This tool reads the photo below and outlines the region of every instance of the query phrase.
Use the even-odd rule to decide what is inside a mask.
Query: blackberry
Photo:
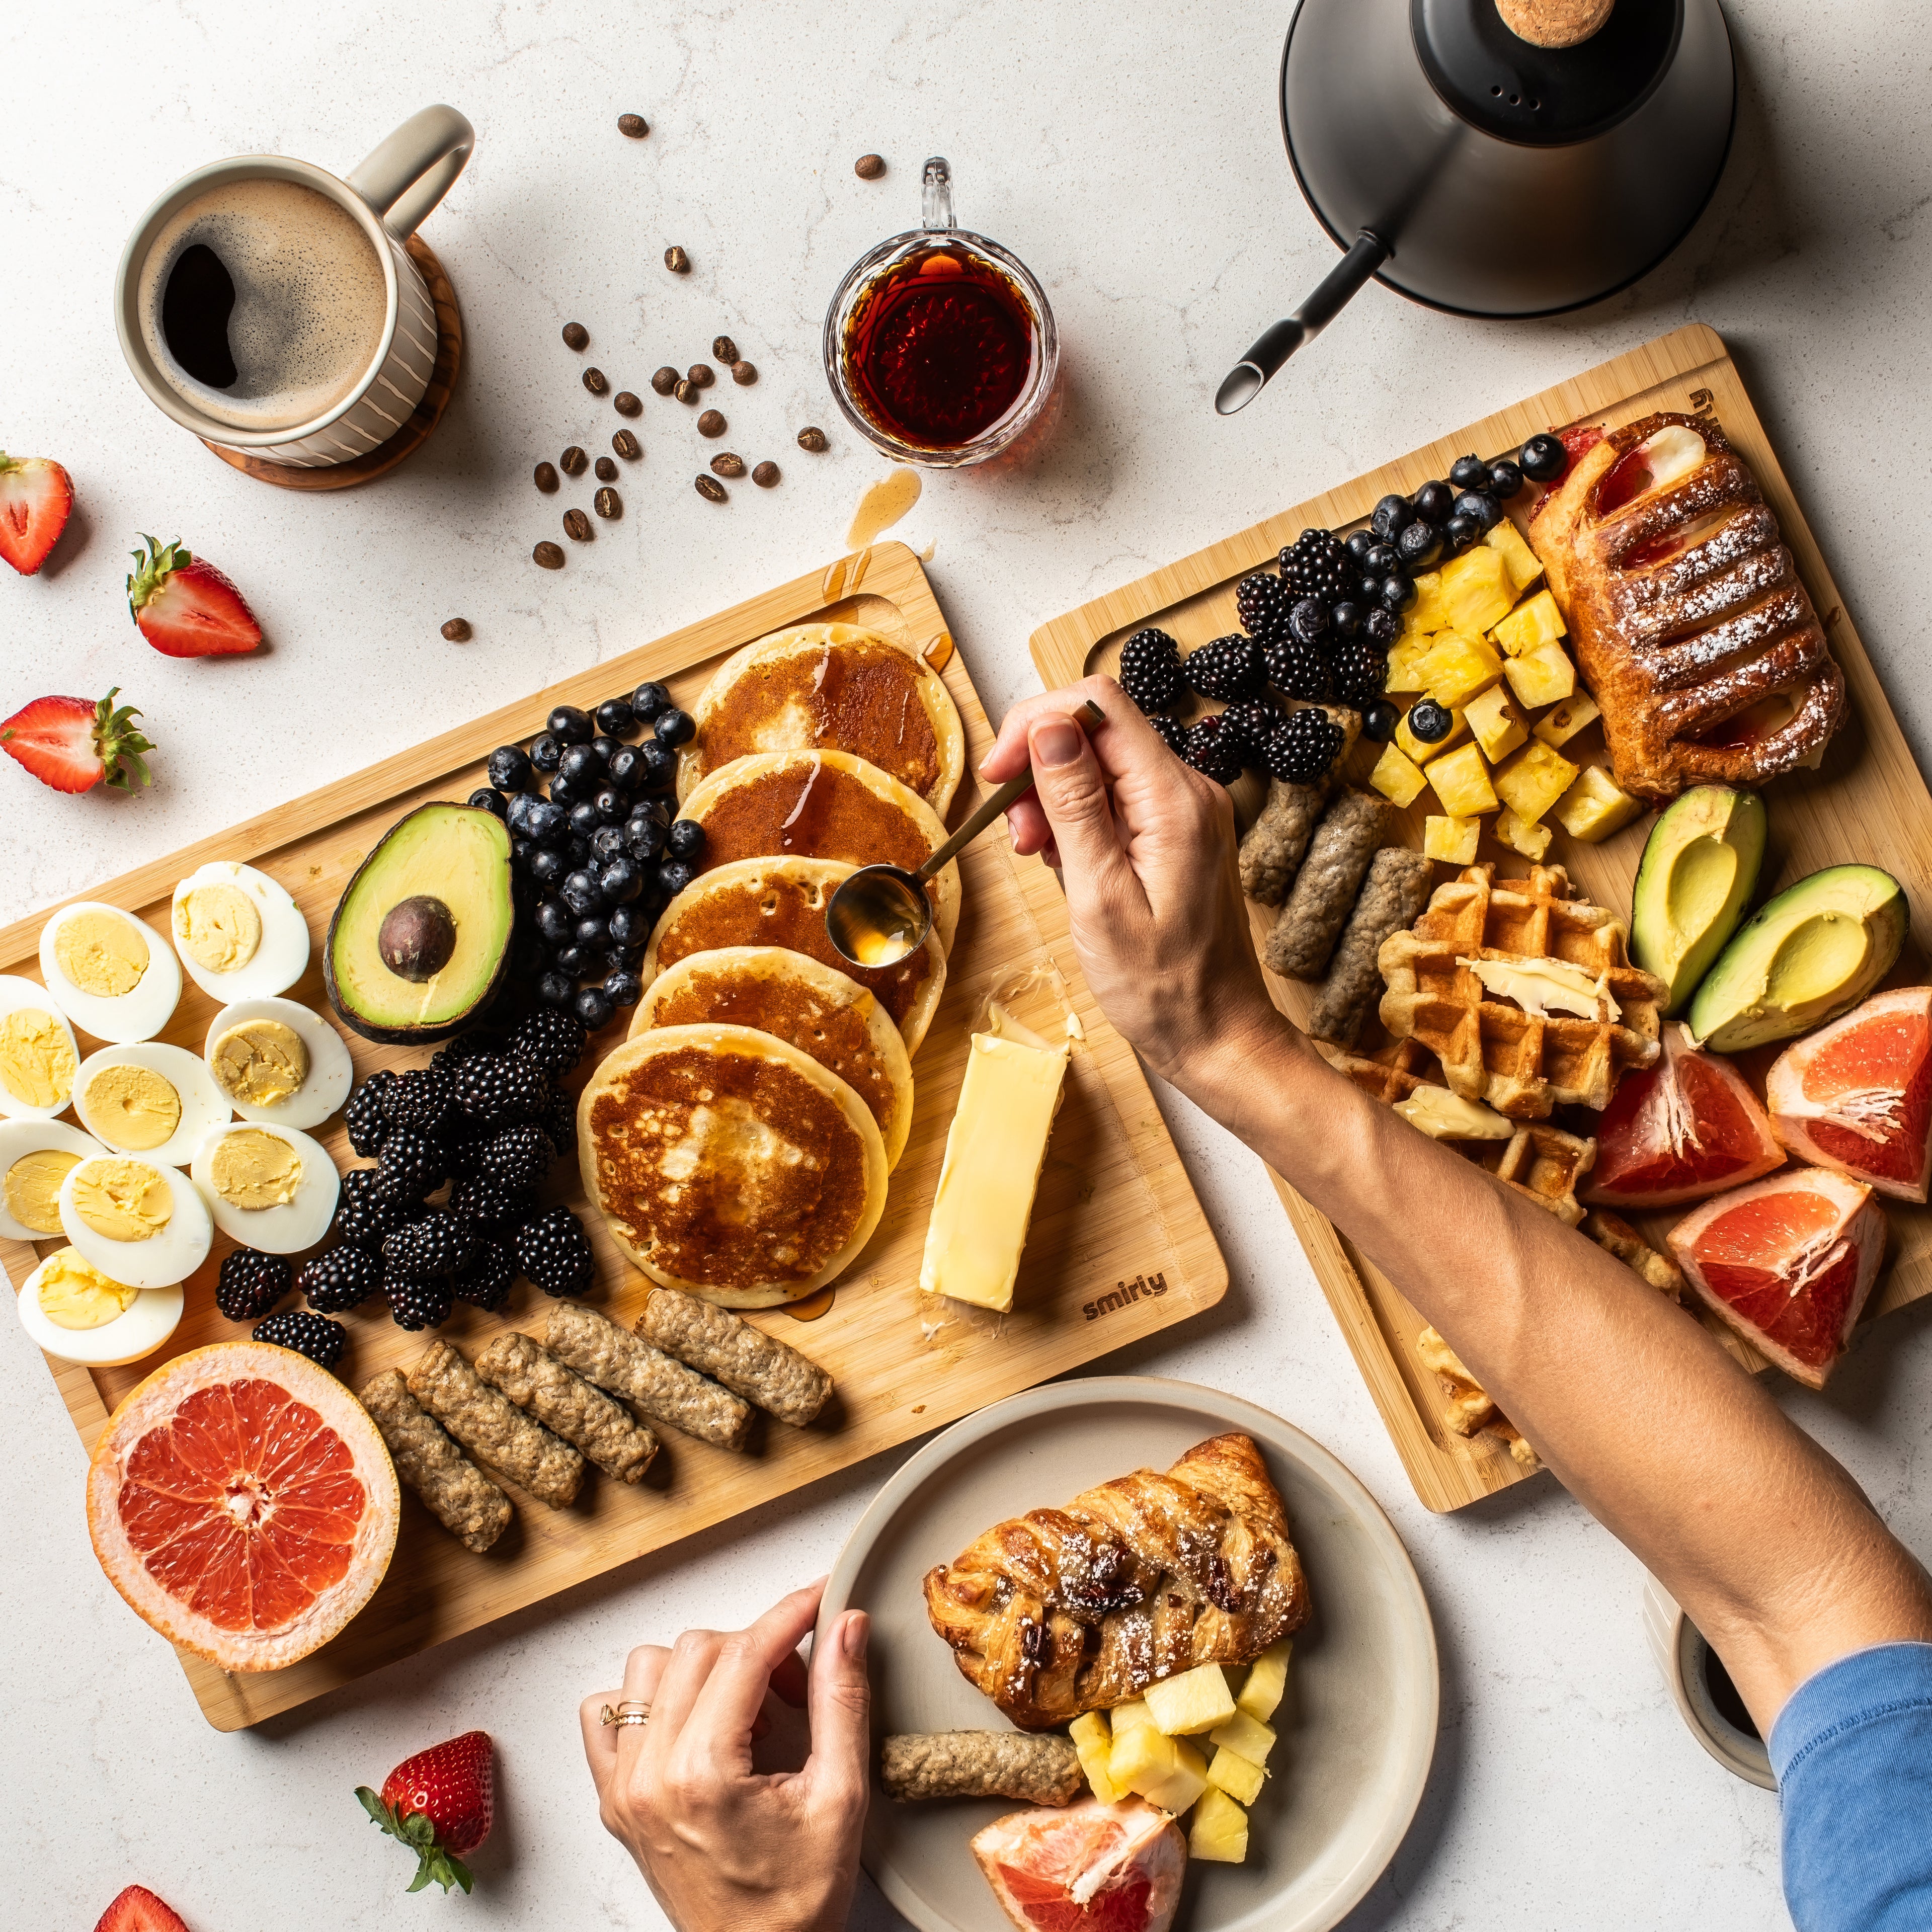
[[[1327,773],[1342,752],[1345,734],[1323,710],[1312,706],[1290,712],[1271,738],[1265,752],[1265,768],[1270,776],[1291,784],[1313,784]]]
[[[341,1323],[304,1310],[293,1310],[269,1316],[256,1324],[252,1332],[252,1340],[286,1348],[304,1356],[323,1369],[332,1369],[341,1359],[347,1344],[348,1332]]]
[[[1226,730],[1220,713],[1201,718],[1188,731],[1186,745],[1181,754],[1184,761],[1194,770],[1226,786],[1232,784],[1240,776],[1242,765],[1236,734]]]
[[[404,1208],[380,1192],[378,1171],[374,1168],[350,1170],[342,1176],[334,1227],[337,1240],[354,1248],[374,1252],[380,1248],[382,1241],[404,1218]]]
[[[534,1202],[531,1192],[505,1189],[488,1178],[479,1176],[458,1180],[452,1188],[448,1203],[450,1213],[494,1230],[515,1226],[533,1212]]]
[[[386,1278],[385,1289],[393,1321],[401,1328],[413,1331],[439,1325],[450,1315],[454,1301],[448,1281],[390,1274]]]
[[[1181,700],[1186,692],[1176,641],[1165,632],[1148,628],[1134,634],[1122,647],[1118,678],[1123,691],[1140,710],[1150,716],[1166,710]]]
[[[477,1238],[470,1222],[451,1212],[431,1209],[420,1217],[405,1222],[386,1238],[381,1252],[386,1271],[419,1278],[451,1274],[470,1258]]]
[[[446,1179],[446,1167],[441,1150],[429,1140],[406,1129],[393,1126],[385,1142],[376,1167],[376,1191],[387,1199],[401,1202],[419,1201]]]
[[[292,1287],[292,1270],[284,1257],[242,1246],[230,1252],[221,1263],[215,1298],[218,1310],[231,1322],[253,1321],[266,1314]]]
[[[542,1104],[543,1082],[541,1071],[529,1060],[506,1052],[477,1056],[460,1064],[454,1073],[454,1102],[462,1113],[472,1119],[488,1123],[501,1123],[520,1118]]]
[[[1236,610],[1243,628],[1264,645],[1286,633],[1291,598],[1287,587],[1278,576],[1259,572],[1241,580],[1236,590]]]
[[[1244,766],[1260,766],[1264,747],[1280,721],[1281,713],[1274,705],[1264,700],[1250,700],[1229,707],[1221,714],[1220,741],[1238,754]]]
[[[479,1241],[468,1262],[457,1274],[452,1284],[454,1295],[490,1312],[500,1310],[509,1295],[515,1276],[515,1266],[507,1250],[498,1240]]]
[[[558,1155],[567,1155],[574,1151],[577,1144],[576,1118],[577,1111],[575,1096],[560,1089],[553,1090],[539,1118],[539,1124],[552,1148]]]
[[[514,1253],[518,1268],[546,1294],[559,1298],[584,1292],[591,1284],[595,1270],[590,1241],[577,1219],[567,1208],[560,1206],[524,1224],[514,1235]]]
[[[1336,653],[1331,663],[1332,691],[1336,702],[1360,708],[1382,697],[1387,675],[1387,660],[1383,651],[1366,642],[1351,642]]]
[[[526,1016],[513,1030],[509,1041],[512,1054],[532,1065],[542,1076],[553,1081],[568,1075],[580,1060],[587,1038],[581,1025],[572,1016],[556,1010],[538,1010]]]
[[[1293,544],[1282,550],[1280,559],[1282,582],[1295,597],[1312,596],[1328,604],[1343,599],[1360,573],[1343,542],[1331,531],[1309,528],[1303,531]]]
[[[431,1066],[405,1072],[386,1088],[382,1096],[384,1112],[392,1127],[404,1129],[429,1138],[436,1136],[451,1108],[454,1089],[451,1076],[441,1069]]]
[[[1202,696],[1226,703],[1258,696],[1265,679],[1260,647],[1252,639],[1236,634],[1211,640],[1190,653],[1181,664],[1182,674],[1190,686]]]
[[[355,1091],[344,1109],[344,1120],[350,1144],[356,1155],[370,1159],[378,1154],[389,1126],[383,1102],[383,1086],[394,1084],[394,1076],[386,1071],[374,1076]]]
[[[1327,658],[1319,649],[1292,638],[1267,646],[1263,656],[1270,682],[1284,695],[1303,700],[1319,700],[1326,696],[1330,670]]]
[[[376,1255],[353,1246],[340,1246],[304,1263],[296,1279],[296,1286],[310,1308],[321,1313],[335,1314],[362,1304],[380,1290],[383,1279],[383,1265]]]
[[[497,1130],[492,1124],[474,1121],[458,1114],[446,1128],[441,1142],[446,1172],[453,1180],[471,1178],[480,1172],[482,1151]]]
[[[533,1189],[547,1172],[550,1157],[550,1147],[541,1128],[525,1123],[506,1127],[494,1136],[482,1150],[479,1168],[480,1177],[502,1190],[514,1192]]]
[[[1184,757],[1188,736],[1186,728],[1173,718],[1163,716],[1154,716],[1149,721],[1162,740],[1177,757]],[[572,1129],[574,1139],[574,1119]]]
[[[488,1031],[474,1028],[448,1041],[433,1054],[429,1064],[430,1068],[453,1075],[458,1064],[477,1055],[502,1051],[502,1042]]]

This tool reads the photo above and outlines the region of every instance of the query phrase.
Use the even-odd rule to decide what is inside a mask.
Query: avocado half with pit
[[[1830,867],[1803,878],[1766,903],[1734,936],[1699,986],[1688,1022],[1697,1042],[1720,1052],[1732,1052],[1802,1034],[1845,1012],[1864,998],[1896,961],[1909,928],[1910,905],[1897,880],[1879,868],[1856,864]]]
[[[1665,1013],[1679,1011],[1732,935],[1756,888],[1766,839],[1766,814],[1761,798],[1753,790],[1706,784],[1684,791],[1658,817],[1646,842],[1633,890],[1630,946],[1634,962],[1664,981],[1669,988]]]
[[[323,955],[324,983],[333,1008],[350,1028],[370,1040],[400,1045],[436,1041],[455,1033],[478,1016],[494,995],[508,957],[514,925],[508,831],[503,823],[483,808],[434,802],[418,807],[398,821],[362,862],[340,898],[331,922]]]

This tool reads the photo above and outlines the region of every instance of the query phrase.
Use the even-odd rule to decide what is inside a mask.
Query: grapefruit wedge
[[[1772,1128],[1780,1142],[1799,1159],[1848,1175],[1896,1198],[1924,1204],[1928,1199],[1928,1168],[1932,1168],[1932,987],[1916,987],[1876,994],[1843,1018],[1786,1048],[1773,1064],[1766,1081]]]
[[[1870,1188],[1831,1172],[1804,1167],[1790,1171],[1708,1203],[1678,1223],[1668,1235],[1669,1246],[1697,1294],[1720,1318],[1787,1373],[1812,1388],[1821,1388],[1844,1349],[1878,1272],[1886,1238],[1883,1214]]]
[[[400,1498],[392,1464],[374,1423],[343,1383],[301,1355],[269,1344],[234,1340],[175,1357],[136,1387],[116,1410],[93,1450],[86,1492],[89,1528],[97,1556],[110,1580],[136,1613],[167,1639],[232,1672],[278,1669],[307,1655],[332,1638],[369,1600],[388,1568],[397,1534]]]
[[[1186,1841],[1167,1813],[1132,1797],[1108,1807],[1090,1798],[1062,1809],[1044,1809],[1010,1814],[987,1826],[970,1840],[970,1847],[1004,1911],[1021,1932],[1168,1932],[1178,1910],[1186,1856]]]
[[[1782,1165],[1786,1157],[1764,1110],[1747,1084],[1727,1060],[1695,1048],[1685,1028],[1674,1024],[1663,1029],[1664,1052],[1651,1068],[1625,1073],[1598,1127],[1598,1152],[1586,1198],[1591,1202],[1639,1213],[1702,1198],[1748,1184]]]

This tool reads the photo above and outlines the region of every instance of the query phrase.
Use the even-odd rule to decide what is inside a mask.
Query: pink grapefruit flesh
[[[1070,1807],[1011,1814],[975,1835],[970,1846],[1002,1910],[1021,1932],[1168,1932],[1178,1909],[1186,1850],[1180,1832],[1166,1814],[1134,1798],[1106,1807],[1090,1798]]]

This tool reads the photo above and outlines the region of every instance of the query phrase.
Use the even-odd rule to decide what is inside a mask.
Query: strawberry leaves
[[[467,1894],[472,1889],[472,1875],[461,1859],[440,1845],[435,1823],[424,1814],[391,1808],[374,1790],[359,1786],[355,1793],[372,1821],[418,1855],[417,1872],[406,1891],[413,1893],[435,1881],[447,1892],[454,1884]]]

